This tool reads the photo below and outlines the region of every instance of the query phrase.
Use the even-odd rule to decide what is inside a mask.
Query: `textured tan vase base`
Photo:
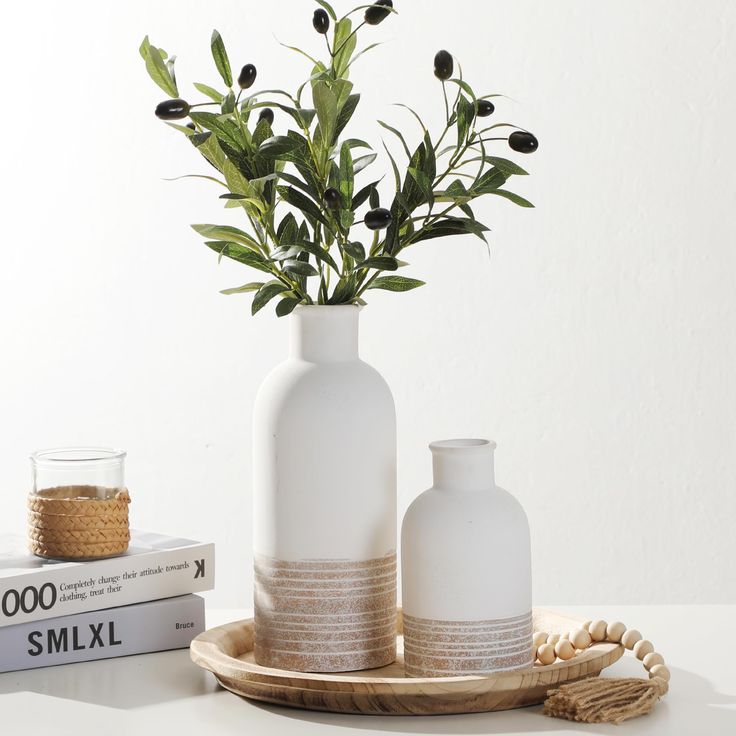
[[[463,675],[483,675],[498,672],[531,668],[533,663],[532,652],[532,611],[527,614],[510,618],[480,621],[453,621],[419,618],[404,613],[404,655],[406,672],[409,677],[443,677]]]
[[[122,554],[127,550],[130,538],[128,515],[130,497],[127,490],[101,489],[95,486],[62,486],[44,490],[28,499],[28,543],[30,552],[42,557],[69,560],[97,559]]]
[[[254,654],[256,661],[262,666],[304,672],[338,672],[383,667],[396,659],[396,553],[380,558],[362,561],[322,560],[291,562],[255,555],[255,631]]]

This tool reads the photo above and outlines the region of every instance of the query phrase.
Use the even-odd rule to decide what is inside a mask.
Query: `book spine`
[[[204,600],[199,596],[188,595],[168,599],[98,611],[54,618],[43,621],[14,625],[0,629],[0,672],[5,672],[173,649],[188,647],[192,639],[205,629]]]
[[[11,625],[166,598],[209,590],[214,587],[214,544],[197,544],[179,548],[152,551],[137,555],[127,555],[70,566],[62,564],[0,580],[0,628]]]

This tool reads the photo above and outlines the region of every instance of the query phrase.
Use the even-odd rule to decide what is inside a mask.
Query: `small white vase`
[[[297,307],[291,316],[291,356],[268,375],[258,394],[254,416],[254,458],[255,658],[260,665],[300,671],[329,672],[381,667],[395,660],[396,604],[396,436],[394,403],[389,388],[379,373],[358,357],[358,307],[350,305]]]
[[[486,440],[444,440],[430,444],[433,460],[434,485],[415,499],[404,516],[401,541],[404,636],[404,655],[407,675],[418,677],[482,674],[532,667],[531,572],[530,537],[527,519],[521,506],[512,495],[495,485],[493,453],[496,445]]]

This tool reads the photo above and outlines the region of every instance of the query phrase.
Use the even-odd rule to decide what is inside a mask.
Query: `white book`
[[[195,594],[172,598],[4,627],[0,631],[0,672],[5,672],[173,649],[188,647],[194,637],[205,629],[204,600]]]
[[[113,558],[80,562],[62,562],[43,559],[27,553],[25,540],[20,537],[0,535],[0,627],[154,600],[209,590],[214,587],[214,544],[131,530],[131,540],[128,552]]]

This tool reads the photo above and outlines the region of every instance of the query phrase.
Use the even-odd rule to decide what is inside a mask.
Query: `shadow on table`
[[[609,724],[583,724],[543,716],[541,706],[532,706],[509,711],[460,715],[412,716],[357,716],[295,709],[253,702],[254,706],[280,716],[307,722],[348,729],[382,731],[389,733],[422,734],[473,734],[559,732],[570,731],[610,735],[625,736],[628,727],[634,727],[637,734],[676,734],[683,733],[724,734],[733,732],[734,711],[721,706],[736,706],[736,696],[716,692],[708,680],[685,670],[670,667],[674,683],[669,695],[656,706],[651,714],[619,725]]]
[[[188,649],[71,664],[0,674],[0,695],[21,692],[33,692],[59,698],[119,709],[131,709],[189,698],[215,692],[218,688],[213,676],[193,664],[190,659]]]

